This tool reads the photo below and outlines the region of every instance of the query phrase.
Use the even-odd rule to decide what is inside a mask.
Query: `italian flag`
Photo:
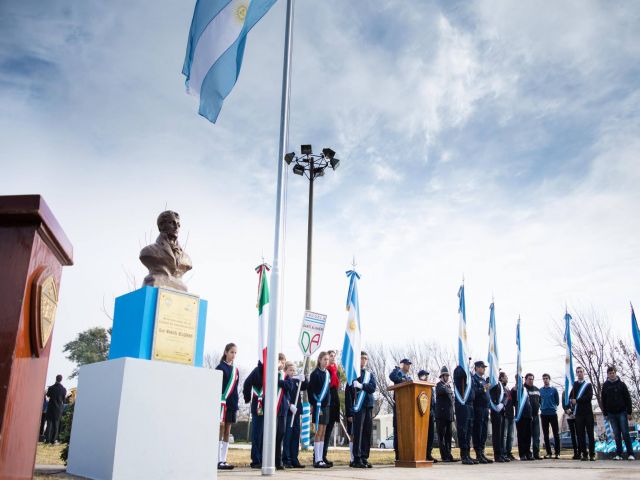
[[[270,269],[268,265],[264,263],[256,268],[256,270],[259,276],[257,308],[258,308],[258,337],[259,357],[263,364],[263,383],[266,370],[268,314],[269,290],[267,277],[267,273]]]

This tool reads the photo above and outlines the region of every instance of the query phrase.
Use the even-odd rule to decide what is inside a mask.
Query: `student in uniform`
[[[519,398],[518,391],[518,375],[516,375],[516,385],[510,390],[516,416],[519,409],[520,402],[523,401],[523,410],[520,419],[514,423],[516,423],[518,450],[520,461],[530,461],[534,460],[531,450],[531,427],[532,413],[531,404],[528,395],[526,395],[526,389],[523,390],[524,392],[523,398]]]
[[[574,383],[570,395],[570,401],[574,411],[576,431],[579,451],[582,461],[590,460],[595,462],[594,417],[592,407],[593,389],[591,383],[586,381],[583,367],[576,367],[576,373],[577,379]],[[588,447],[585,443],[585,437],[588,437]],[[589,458],[587,458],[587,451],[588,449]]]
[[[492,430],[492,441],[494,461],[498,463],[511,462],[503,449],[503,438],[501,434],[503,431],[503,423],[505,419],[505,405],[508,397],[503,385],[506,381],[507,374],[500,371],[498,383],[489,389],[490,407],[490,418]]]
[[[470,453],[474,411],[474,389],[470,387],[469,396],[464,403],[460,400],[465,400],[464,396],[467,386],[467,373],[463,367],[459,365],[454,369],[454,388],[457,393],[455,396],[455,407],[456,427],[462,464],[467,465],[472,465],[480,463],[471,457]]]
[[[298,457],[301,428],[300,424],[301,420],[302,405],[301,394],[296,398],[298,391],[298,385],[300,385],[300,391],[307,391],[308,382],[304,379],[304,375],[296,375],[296,368],[294,363],[288,361],[285,365],[285,372],[287,376],[293,380],[294,387],[289,393],[290,406],[286,419],[286,430],[283,445],[283,450],[282,459],[285,468],[306,468],[299,461]]]
[[[335,361],[336,357],[336,350],[328,350],[329,359],[329,363],[327,367],[331,377],[329,395],[330,393],[330,400],[329,419],[326,427],[323,448],[323,460],[328,466],[333,466],[333,462],[329,461],[327,457],[328,450],[332,437],[333,430],[335,425],[340,419],[340,400],[339,396],[340,382],[338,374],[338,367]]]
[[[223,374],[222,385],[222,393],[220,403],[221,412],[220,415],[220,439],[218,463],[218,469],[223,470],[230,470],[235,467],[227,462],[227,456],[229,437],[232,424],[236,423],[239,399],[238,390],[238,369],[233,365],[235,357],[237,353],[237,348],[234,343],[230,343],[225,346],[224,353],[216,370],[220,370]]]
[[[315,426],[314,449],[314,468],[331,468],[322,458],[325,430],[329,418],[330,394],[329,395],[330,378],[330,374],[327,368],[329,361],[329,357],[328,353],[323,351],[318,355],[317,366],[310,375],[308,388],[309,398],[311,405],[312,420]]]
[[[373,395],[376,389],[376,383],[374,374],[366,369],[368,362],[368,354],[362,350],[361,355],[361,370],[360,375],[351,385],[347,385],[345,389],[345,405],[347,421],[353,426],[351,430],[353,442],[352,453],[353,451],[353,460],[350,466],[354,468],[373,468],[368,460],[370,451],[372,430],[372,412],[375,401]]]
[[[259,360],[257,365],[245,380],[243,386],[243,395],[245,403],[251,403],[251,462],[250,467],[256,469],[261,468],[262,458],[262,447],[264,418],[263,401],[263,384],[264,368],[262,362]]]
[[[290,409],[290,403],[289,399],[292,391],[296,388],[291,378],[288,378],[285,373],[286,356],[282,353],[279,353],[278,360],[277,408],[276,438],[275,465],[277,470],[284,470],[282,458],[283,442],[286,430],[286,419]]]

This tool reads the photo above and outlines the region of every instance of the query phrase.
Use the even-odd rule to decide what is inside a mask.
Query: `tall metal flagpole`
[[[265,400],[262,463],[262,475],[273,475],[275,471],[275,462],[277,406],[277,342],[279,330],[278,322],[280,315],[279,293],[280,285],[280,260],[284,235],[282,212],[284,200],[283,191],[284,157],[288,145],[291,71],[292,47],[292,33],[294,0],[287,1],[282,92],[279,149],[279,155],[277,161],[277,185],[275,230],[273,264],[271,272],[271,288],[268,335]]]

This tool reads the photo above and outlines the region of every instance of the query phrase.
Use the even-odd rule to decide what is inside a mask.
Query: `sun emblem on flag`
[[[356,321],[352,319],[349,323],[349,330],[353,332],[355,332],[357,327]]]
[[[244,22],[246,17],[248,8],[246,3],[241,3],[236,9],[236,18],[242,23]]]

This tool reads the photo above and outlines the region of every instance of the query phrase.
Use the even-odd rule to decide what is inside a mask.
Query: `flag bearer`
[[[301,381],[300,390],[307,391],[308,382],[304,380],[304,375],[296,375],[296,369],[293,362],[287,362],[285,365],[285,372],[287,376],[293,380],[294,387],[289,394],[290,405],[286,420],[286,431],[283,446],[283,453],[282,457],[285,468],[304,468],[305,466],[300,464],[298,457],[299,449],[301,427],[300,423],[301,419],[302,405],[301,396],[298,396],[296,404],[296,398],[298,389],[298,385]]]
[[[314,468],[330,468],[328,464],[324,462],[322,458],[325,429],[329,419],[329,415],[330,397],[329,393],[330,379],[330,374],[327,368],[329,361],[329,356],[327,352],[320,352],[317,362],[317,367],[310,375],[308,390],[312,409],[312,416],[315,426],[314,449]]]
[[[436,401],[436,421],[441,459],[445,462],[451,462],[458,461],[458,459],[454,459],[451,453],[452,435],[452,424],[454,417],[454,396],[453,391],[449,382],[449,371],[447,367],[443,366],[440,372],[440,381],[437,383],[435,391]]]
[[[218,469],[223,470],[230,470],[235,467],[227,462],[227,455],[230,432],[232,424],[236,423],[239,399],[237,386],[238,382],[238,369],[234,365],[234,360],[237,353],[237,348],[234,343],[230,343],[225,346],[224,353],[216,369],[222,371],[223,375],[222,386],[222,393],[220,403],[221,412],[220,415],[220,439],[218,463]]]
[[[476,460],[480,463],[487,464],[494,462],[484,454],[487,437],[489,410],[489,398],[488,393],[489,385],[484,376],[487,365],[481,360],[474,363],[475,371],[472,380],[472,390],[475,392],[473,406],[473,444],[476,455]]]
[[[329,363],[327,367],[331,377],[329,395],[330,393],[330,398],[329,419],[326,428],[323,449],[323,460],[328,466],[333,466],[333,463],[327,459],[327,455],[335,423],[340,420],[340,401],[338,393],[340,388],[340,382],[338,374],[338,368],[335,361],[336,355],[336,350],[328,350],[329,359]]]
[[[410,373],[412,362],[408,359],[405,358],[400,361],[400,366],[395,366],[393,371],[390,373],[389,378],[395,385],[412,380]],[[396,406],[394,401],[393,410],[393,428],[394,440],[393,440],[395,455],[395,459],[398,460],[399,458],[397,425]]]
[[[251,461],[250,468],[261,469],[262,455],[263,425],[264,425],[263,394],[263,382],[264,368],[262,362],[259,360],[257,365],[245,380],[243,386],[243,395],[245,403],[251,402]]]
[[[471,458],[470,454],[473,419],[474,389],[471,388],[467,399],[459,399],[457,394],[455,400],[455,407],[456,427],[462,464],[469,465],[473,465],[479,462]],[[459,365],[454,370],[454,387],[462,397],[466,391],[467,381],[467,373],[463,367]]]
[[[583,367],[577,367],[576,370],[577,381],[573,383],[573,388],[570,394],[571,402],[574,412],[577,438],[578,442],[579,452],[583,461],[590,460],[595,462],[594,417],[592,407],[593,389],[591,383],[586,381]],[[585,437],[588,437],[589,445],[585,445]],[[587,446],[588,448],[589,458],[587,458]]]
[[[362,350],[361,355],[361,370],[360,375],[352,384],[347,386],[345,390],[345,404],[347,420],[352,423],[353,455],[353,462],[352,466],[355,468],[371,468],[372,466],[368,461],[370,451],[372,430],[372,412],[374,404],[374,393],[376,389],[376,383],[374,374],[366,369],[368,361],[368,354]]]
[[[503,385],[506,382],[507,376],[505,372],[500,372],[499,376],[499,380],[497,384],[490,388],[489,393],[490,401],[490,417],[492,428],[492,442],[494,457],[494,461],[500,463],[511,462],[503,449],[503,439],[505,416],[505,405],[508,400],[508,396]]]

